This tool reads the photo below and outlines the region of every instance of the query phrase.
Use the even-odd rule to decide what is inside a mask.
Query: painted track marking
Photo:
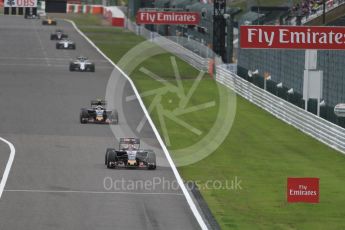
[[[11,168],[14,160],[15,153],[15,149],[14,145],[5,139],[4,139],[0,137],[0,140],[4,142],[9,146],[10,150],[11,150],[9,159],[6,165],[6,167],[0,183],[0,200],[3,192],[9,175],[10,171]]]
[[[47,60],[45,59],[56,61],[70,61],[74,59],[72,58],[61,58],[55,57],[57,58],[51,57],[44,58],[38,57],[1,57],[0,55],[0,59],[13,60],[39,60],[37,61],[43,60]],[[104,60],[97,59],[95,60],[93,59],[94,62],[99,62],[108,63],[108,61]]]
[[[102,191],[89,191],[69,190],[26,190],[21,190],[7,189],[9,190],[4,190],[4,192],[15,192],[34,193],[62,193],[81,194],[117,194],[136,195],[165,195],[180,196],[184,196],[184,194],[182,193],[163,193],[155,192],[157,193],[139,192],[134,192],[116,191],[112,192]]]
[[[48,59],[47,53],[45,48],[44,48],[42,40],[39,34],[37,29],[36,24],[35,25],[32,21],[32,23],[34,26],[34,30],[35,34],[37,37],[39,41],[40,47],[44,55],[44,59],[46,62],[49,67],[51,65],[49,60]]]

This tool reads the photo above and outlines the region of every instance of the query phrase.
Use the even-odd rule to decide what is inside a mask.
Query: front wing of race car
[[[84,124],[88,123],[105,124],[118,124],[118,113],[115,109],[115,111],[106,111],[106,113],[105,115],[97,116],[92,110],[82,109],[80,113],[80,123]]]
[[[77,63],[71,62],[69,68],[70,71],[74,71],[89,72],[95,72],[95,67],[94,63]]]
[[[145,168],[151,170],[155,170],[156,168],[156,158],[155,153],[151,150],[138,150],[135,160],[130,160],[129,161],[128,156],[126,151],[116,151],[115,149],[109,148],[106,150],[105,159],[105,165],[109,168],[120,168],[118,167],[127,168]]]
[[[75,43],[57,43],[56,45],[56,49],[76,49],[76,47]]]

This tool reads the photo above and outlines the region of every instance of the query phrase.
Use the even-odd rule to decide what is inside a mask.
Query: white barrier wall
[[[236,93],[250,101],[256,105],[264,109],[278,118],[295,127],[305,133],[315,138],[333,148],[345,154],[345,129],[319,117],[296,106],[260,88],[231,72],[222,66],[218,66],[216,73],[216,80],[220,83],[235,91]]]

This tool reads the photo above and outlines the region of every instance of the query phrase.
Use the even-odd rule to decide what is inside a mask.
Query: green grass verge
[[[345,195],[344,171],[345,157],[339,153],[277,119],[271,115],[238,96],[237,103],[236,117],[231,131],[219,148],[210,156],[195,164],[179,168],[180,173],[185,180],[199,181],[202,188],[208,180],[218,180],[223,182],[237,178],[242,181],[241,185],[242,189],[235,190],[227,189],[202,189],[202,193],[210,208],[223,229],[321,229],[345,229]],[[129,49],[143,40],[143,39],[121,29],[107,28],[85,28],[81,28],[114,62],[118,62]],[[320,177],[320,204],[288,204],[285,198],[287,177]],[[144,67],[173,83],[172,70],[168,68],[171,55],[163,54],[145,61],[139,67]],[[195,135],[186,132],[184,128],[169,121],[167,125],[172,143],[170,149],[185,147],[192,144],[200,138]],[[205,76],[190,102],[190,106],[207,102],[211,98],[217,98],[217,84],[207,76]],[[203,113],[191,113],[182,118],[205,133],[209,129],[217,111],[217,107],[209,109]],[[160,83],[140,73],[137,68],[131,76],[140,92],[144,92],[159,87]],[[198,72],[179,59],[178,61],[186,91],[190,88],[193,80]],[[178,98],[172,93],[163,96],[162,104],[164,108],[174,110]],[[158,114],[154,112],[151,115],[162,135]],[[144,102],[148,108],[154,97],[144,97]],[[88,24],[81,16],[76,23],[82,25]]]
[[[80,14],[72,14],[70,13],[68,14],[64,17],[74,21],[78,26],[79,28],[97,26],[101,26],[104,24],[102,20],[101,16],[97,15],[87,14],[81,16]]]

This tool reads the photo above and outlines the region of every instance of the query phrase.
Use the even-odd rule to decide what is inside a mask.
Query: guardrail
[[[272,114],[276,117],[295,127],[305,133],[315,138],[333,148],[345,154],[345,129],[319,117],[296,106],[258,87],[235,74],[226,69],[223,65],[216,68],[216,81],[228,87],[233,90],[238,94],[258,106]]]

